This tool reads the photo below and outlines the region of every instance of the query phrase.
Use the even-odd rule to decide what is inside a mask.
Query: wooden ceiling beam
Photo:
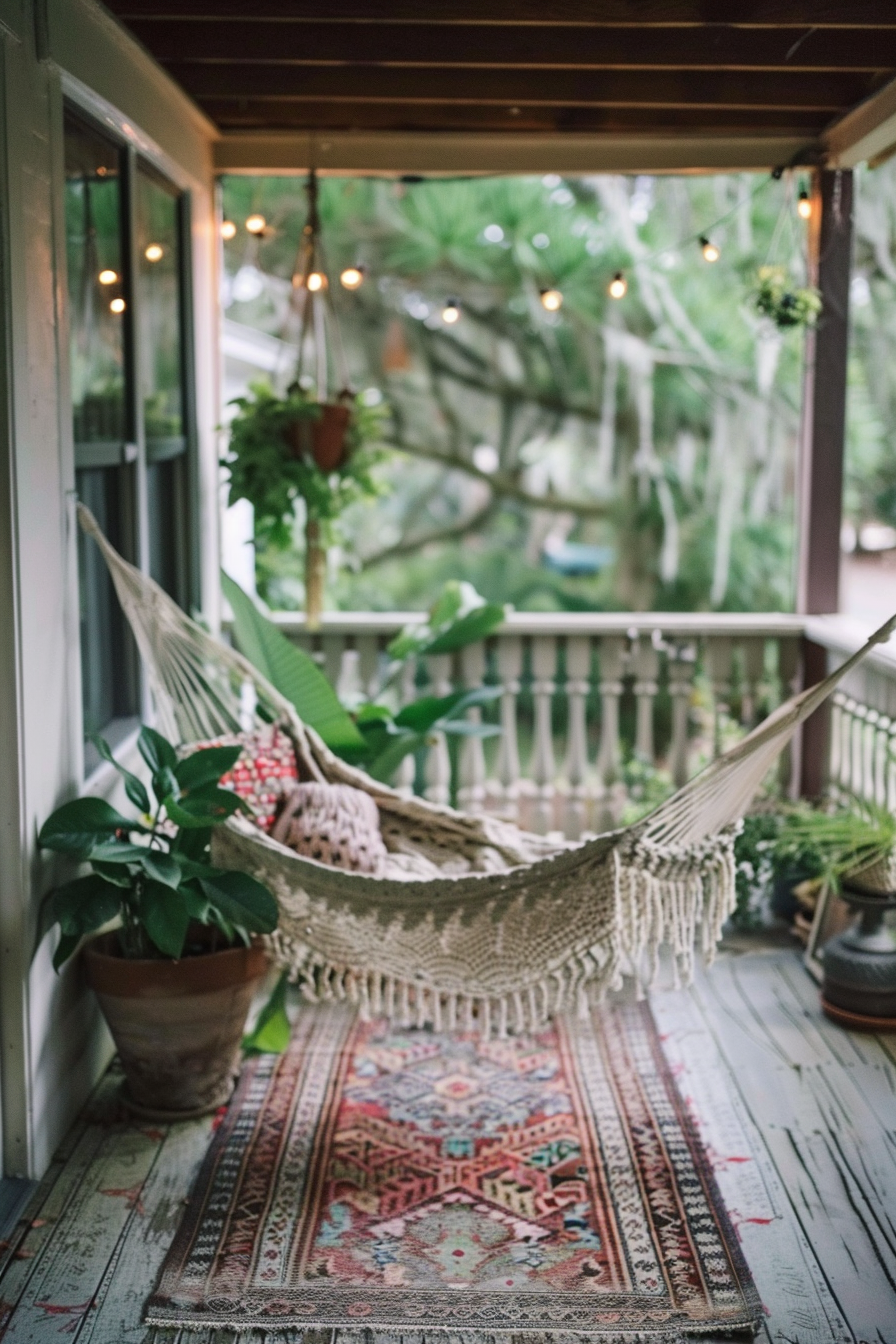
[[[211,64],[181,60],[165,62],[167,70],[194,98],[243,97],[258,99],[291,98],[303,101],[342,101],[390,103],[434,103],[464,105],[623,107],[771,108],[816,110],[832,116],[868,95],[868,81],[860,76],[805,73],[782,75],[760,73],[738,77],[707,71],[655,72],[604,72],[508,71],[492,68],[460,77],[456,72],[435,67],[414,70],[371,67],[303,67],[262,64]]]
[[[594,0],[440,0],[439,6],[421,4],[421,0],[109,0],[109,7],[125,22],[142,17],[177,18],[202,17],[215,21],[225,17],[290,18],[294,20],[431,24],[533,24],[545,28],[568,24],[606,28],[618,25],[705,28],[714,24],[762,28],[813,29],[817,28],[876,29],[896,27],[896,9],[890,0],[603,0],[597,14]]]
[[[896,80],[893,80],[862,103],[852,109],[827,129],[823,138],[830,165],[836,167],[851,168],[865,161],[881,161],[889,157],[896,145]]]
[[[206,61],[239,61],[272,60],[313,65],[370,64],[396,66],[539,68],[614,69],[710,67],[730,71],[874,71],[896,68],[896,30],[814,30],[795,40],[792,30],[740,29],[724,26],[708,27],[702,40],[696,42],[693,30],[679,27],[600,29],[585,25],[559,28],[466,26],[298,22],[287,19],[258,22],[254,16],[216,21],[133,19],[129,27],[161,62],[187,56]]]
[[[799,135],[728,135],[695,131],[665,135],[594,133],[496,133],[445,131],[439,134],[411,132],[279,132],[247,130],[226,133],[214,146],[216,170],[225,173],[305,174],[313,164],[323,174],[397,176],[414,173],[433,177],[486,174],[593,173],[707,173],[741,171],[767,171],[781,163],[811,162],[811,150]]]
[[[400,110],[390,105],[350,102],[305,103],[286,99],[263,100],[214,98],[202,100],[202,109],[222,130],[279,128],[321,131],[418,131],[439,132],[457,130],[496,132],[515,138],[527,132],[597,132],[659,134],[696,129],[708,134],[771,133],[800,137],[803,142],[814,140],[824,127],[824,117],[816,113],[730,110],[669,109],[659,118],[654,110],[639,109],[544,107],[520,109],[519,115],[512,117],[501,107],[426,105],[404,105]]]

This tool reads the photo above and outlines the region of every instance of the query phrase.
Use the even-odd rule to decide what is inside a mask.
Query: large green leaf
[[[279,912],[276,900],[264,885],[248,875],[237,871],[220,871],[212,878],[199,879],[201,886],[208,899],[230,922],[251,932],[264,933],[272,932],[277,925]]]
[[[288,1046],[291,1035],[291,1025],[286,1011],[287,979],[287,972],[283,971],[268,1001],[262,1009],[252,1032],[243,1038],[242,1047],[246,1053],[282,1053]]]
[[[243,811],[251,816],[253,811],[248,803],[231,790],[205,786],[177,800],[170,795],[163,800],[167,817],[177,826],[188,829],[200,829],[219,824],[238,811]]]
[[[82,937],[99,929],[117,916],[121,908],[121,890],[98,874],[90,874],[65,884],[54,891],[49,903],[48,912],[52,922],[58,922],[62,936],[54,954],[53,963],[57,970],[74,951]]]
[[[94,735],[91,739],[101,757],[114,767],[124,781],[125,792],[129,800],[144,813],[149,813],[151,809],[149,797],[145,786],[142,781],[117,761],[108,744],[101,736]]]
[[[43,825],[38,836],[38,844],[44,848],[85,856],[97,845],[107,840],[118,830],[128,831],[145,829],[124,817],[102,799],[93,797],[83,797],[72,801],[55,810]]]
[[[237,745],[205,748],[194,752],[179,761],[173,773],[181,789],[186,792],[210,783],[217,783],[235,764],[241,753],[242,748]]]
[[[138,745],[139,751],[154,775],[166,768],[174,770],[178,763],[175,749],[164,737],[151,727],[143,726],[139,734]]]
[[[181,956],[190,920],[190,913],[183,897],[169,886],[157,881],[149,880],[144,883],[140,909],[140,920],[155,946],[165,955],[176,959]]]
[[[234,631],[238,647],[244,655],[296,709],[301,719],[318,732],[328,747],[335,752],[361,750],[365,744],[353,721],[340,703],[331,685],[310,657],[286,638],[280,630],[260,612],[254,603],[228,575],[222,573],[223,591],[234,613]]]
[[[456,621],[424,647],[422,652],[428,655],[442,654],[452,652],[469,644],[484,639],[501,625],[505,618],[504,606],[497,604],[487,604],[468,613]]]

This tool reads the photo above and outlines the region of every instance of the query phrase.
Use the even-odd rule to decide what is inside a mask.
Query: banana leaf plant
[[[137,743],[151,774],[150,788],[115,760],[105,740],[94,739],[101,754],[123,777],[126,795],[139,812],[138,818],[124,816],[103,799],[88,797],[74,800],[55,810],[39,831],[38,845],[89,865],[89,872],[54,889],[44,906],[41,933],[58,924],[61,935],[53,959],[57,971],[76,950],[82,939],[117,922],[118,941],[124,958],[181,958],[193,923],[212,927],[221,935],[222,945],[248,944],[252,935],[272,932],[278,921],[277,901],[264,885],[244,873],[217,869],[208,862],[211,831],[238,810],[251,814],[251,807],[232,790],[220,787],[220,779],[233,767],[240,753],[240,746],[208,747],[180,759],[171,743],[150,727],[142,727]]]
[[[395,712],[381,698],[395,682],[408,658],[451,652],[490,635],[504,619],[505,607],[486,603],[468,583],[449,583],[425,620],[408,626],[388,645],[388,661],[375,699],[343,707],[332,687],[309,655],[292,643],[227,574],[221,576],[224,590],[233,612],[235,641],[243,654],[295,708],[303,721],[318,732],[327,746],[338,756],[364,769],[377,780],[388,784],[404,758],[422,748],[436,732],[459,736],[491,737],[500,733],[499,726],[466,719],[467,709],[494,701],[500,694],[500,687],[487,686],[442,697],[422,696]]]

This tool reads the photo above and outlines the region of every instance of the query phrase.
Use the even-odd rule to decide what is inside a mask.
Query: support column
[[[838,611],[848,351],[848,306],[852,248],[853,178],[851,170],[821,170],[816,173],[813,195],[813,216],[809,242],[811,280],[821,292],[822,307],[815,330],[807,332],[800,451],[798,510],[799,563],[797,581],[797,610],[802,614],[824,614]],[[807,722],[802,732],[800,786],[803,796],[818,796],[824,785],[829,713],[824,707]],[[803,655],[803,685],[810,685],[825,674],[824,650],[807,643]]]

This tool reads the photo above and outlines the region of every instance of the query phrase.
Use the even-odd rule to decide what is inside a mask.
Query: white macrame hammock
[[[269,939],[273,956],[313,999],[348,998],[366,1013],[393,1015],[406,1025],[477,1027],[488,1034],[536,1028],[554,1011],[587,1011],[591,1004],[631,974],[642,988],[655,978],[663,945],[670,949],[675,984],[691,980],[696,937],[708,962],[735,903],[734,841],[742,817],[773,763],[799,726],[830,695],[839,679],[894,630],[896,615],[835,673],[781,705],[761,725],[647,817],[626,828],[577,844],[545,840],[490,816],[471,816],[420,799],[404,797],[335,757],[294,709],[246,659],[193,622],[151,579],[123,560],[104,537],[90,511],[78,504],[79,521],[102,551],[146,668],[161,731],[183,746],[277,720],[293,737],[301,779],[350,785],[367,792],[376,802],[389,859],[382,875],[348,872],[297,854],[239,816],[214,830],[213,862],[248,872],[272,889],[281,908],[279,928]],[[254,705],[247,723],[247,682],[254,686]]]

